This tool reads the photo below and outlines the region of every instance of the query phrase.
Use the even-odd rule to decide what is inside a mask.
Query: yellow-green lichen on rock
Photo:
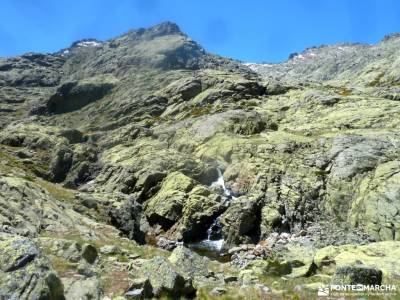
[[[353,225],[362,228],[373,236],[378,240],[400,240],[400,217],[399,213],[400,209],[400,161],[392,161],[378,166],[373,174],[362,181],[359,187],[357,195],[352,205],[349,218]]]
[[[354,245],[332,246],[326,247],[317,251],[314,257],[314,262],[319,269],[323,272],[327,271],[330,275],[337,267],[349,265],[359,264],[380,269],[383,273],[383,280],[386,281],[398,280],[400,273],[400,267],[398,263],[400,255],[400,251],[399,242],[389,241],[379,242],[364,245]]]

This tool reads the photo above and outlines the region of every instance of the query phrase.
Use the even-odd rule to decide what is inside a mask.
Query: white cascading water
[[[214,226],[218,226],[219,218],[216,218],[213,223],[207,231],[207,239],[203,241],[203,245],[208,247],[210,250],[214,250],[219,252],[222,248],[224,241],[223,239],[214,240],[210,239],[212,238],[212,233],[213,233],[212,229]]]
[[[213,231],[213,229],[220,227],[219,222],[219,217],[214,220],[214,221],[207,231],[207,239],[201,241],[197,243],[192,245],[196,248],[207,249],[213,251],[220,252],[222,248],[224,243],[224,239],[218,239],[216,240],[212,239]],[[216,181],[212,182],[210,186],[212,188],[217,188],[221,189],[228,200],[235,199],[230,190],[226,188],[223,176],[221,171],[218,167],[217,171],[218,173],[218,179],[217,177]]]
[[[231,196],[231,191],[226,188],[223,176],[221,171],[218,167],[217,172],[218,172],[218,176],[217,180],[213,182],[210,186],[211,187],[218,187],[223,189],[224,195],[229,196]]]
[[[222,248],[224,241],[223,239],[214,240],[210,239],[212,238],[213,228],[218,226],[219,221],[219,217],[215,219],[213,223],[207,231],[207,239],[201,242],[205,246],[206,246],[211,249],[216,251],[220,251]],[[218,172],[218,176],[217,180],[213,182],[210,186],[210,187],[215,188],[220,188],[222,189],[225,196],[232,198],[234,198],[232,195],[230,190],[226,188],[223,176],[221,171],[218,167],[217,172]]]

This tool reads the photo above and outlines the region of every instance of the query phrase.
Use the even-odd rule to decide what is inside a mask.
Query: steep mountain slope
[[[309,48],[301,53],[295,53],[291,55],[288,61],[280,64],[248,64],[250,68],[267,78],[297,83],[305,84],[326,82],[333,85],[366,86],[372,87],[383,86],[398,85],[400,79],[400,75],[398,69],[399,61],[398,52],[400,40],[398,34],[387,35],[380,43],[375,45],[355,44],[329,45]]]
[[[281,64],[273,65],[244,64],[208,53],[171,23],[167,22],[147,29],[134,30],[109,41],[82,40],[54,54],[28,54],[18,57],[0,59],[0,239],[0,282],[0,298],[43,299],[69,299],[111,297],[209,297],[219,293],[253,295],[255,299],[282,295],[309,298],[316,286],[330,282],[380,284],[396,282],[400,275],[397,252],[387,250],[399,246],[400,214],[399,87],[399,35],[392,35],[376,45],[345,45],[311,48]]]

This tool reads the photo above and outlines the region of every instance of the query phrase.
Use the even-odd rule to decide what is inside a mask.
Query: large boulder
[[[167,229],[182,217],[182,209],[187,197],[187,193],[194,187],[195,183],[192,179],[179,172],[172,172],[167,176],[163,182],[160,190],[154,197],[150,199],[146,205],[145,212],[149,219],[150,223],[158,223]]]
[[[251,242],[257,233],[258,226],[259,220],[259,205],[257,199],[251,198],[241,197],[231,201],[232,202],[228,209],[222,214],[221,219],[222,228],[223,234],[226,238],[226,244],[233,245],[243,243]]]
[[[381,139],[373,138],[368,138],[354,135],[346,135],[342,136],[339,136],[333,139],[330,155],[333,161],[331,172],[331,178],[336,179],[347,180],[358,174],[359,174],[369,171],[375,167],[379,162],[384,160],[386,150],[391,146],[390,142]]]
[[[39,184],[42,182],[32,182],[27,174],[23,177],[11,174],[3,174],[0,166],[0,232],[15,234],[32,237],[38,236],[39,231],[45,229],[49,230],[56,229],[61,230],[72,226],[73,222],[68,214],[60,208],[53,196],[63,195],[64,198],[69,196],[66,191],[51,184],[44,185],[45,189]],[[19,171],[15,166],[10,173]]]
[[[84,300],[97,300],[101,299],[102,291],[100,285],[99,279],[93,277],[89,278],[80,277],[76,278],[67,280],[65,296],[66,300],[71,300],[75,299]]]
[[[190,77],[188,78],[184,78],[176,81],[167,86],[165,92],[168,96],[173,97],[173,99],[177,101],[181,100],[182,101],[187,101],[193,98],[202,91],[202,83],[200,79],[194,77]]]
[[[400,275],[400,267],[398,263],[398,259],[400,256],[400,242],[386,241],[384,242],[378,242],[365,245],[354,245],[330,246],[320,249],[315,254],[313,262],[320,271],[327,274],[333,275],[338,268],[342,267],[358,265],[362,264],[365,267],[381,270],[383,274],[383,280],[384,284],[388,280],[398,278]]]
[[[176,268],[185,278],[192,278],[200,276],[208,276],[210,272],[209,273],[208,266],[209,260],[205,257],[199,255],[188,248],[184,246],[179,246],[174,249],[170,256],[169,260]]]
[[[364,266],[362,265],[354,265],[352,266],[342,266],[337,268],[330,284],[343,285],[355,285],[359,284],[366,285],[382,285],[382,271],[378,269]]]
[[[62,283],[53,269],[49,261],[36,246],[31,240],[21,237],[8,237],[7,239],[0,241],[0,299],[8,299],[45,300],[43,299],[51,300],[64,299],[64,291]]]
[[[212,192],[205,186],[199,184],[194,180],[178,171],[169,174],[163,181],[160,189],[157,194],[145,203],[145,213],[149,221],[150,225],[161,225],[164,230],[168,232],[169,238],[177,240],[193,240],[205,235],[207,229],[212,222],[216,215],[220,213],[223,208],[220,196]]]
[[[232,191],[234,195],[239,196],[246,194],[250,190],[251,186],[255,179],[257,173],[253,166],[244,162],[237,162],[239,163],[232,164],[228,166],[224,173],[225,185]]]
[[[182,233],[184,240],[193,240],[205,235],[207,229],[211,225],[215,218],[224,208],[222,200],[220,196],[212,192],[204,186],[196,185],[189,194],[182,211],[183,217],[182,215],[180,231]]]
[[[389,175],[384,175],[384,167],[379,167],[380,170],[375,170],[378,166],[392,160],[396,159],[395,149],[394,146],[398,137],[386,134],[381,136],[339,135],[332,139],[332,146],[330,150],[329,157],[331,164],[325,169],[330,171],[326,181],[326,194],[324,202],[324,210],[328,213],[333,215],[339,220],[345,222],[350,221],[354,227],[360,227],[377,239],[393,239],[391,231],[396,229],[396,221],[391,225],[391,219],[395,216],[390,216],[391,209],[386,209],[392,206],[396,207],[396,200],[391,204],[392,200],[383,202],[382,211],[379,207],[376,214],[370,209],[374,206],[376,206],[374,198],[382,196],[387,192],[396,199],[395,192],[389,181],[375,193],[368,185],[371,180],[371,175],[378,171],[377,177],[373,179],[372,186],[377,184],[378,180],[382,184]],[[378,233],[380,227],[383,233]],[[365,222],[360,219],[364,218]],[[376,222],[375,226],[372,222]]]
[[[269,259],[267,260],[255,260],[249,263],[246,267],[246,269],[250,270],[255,274],[259,276],[279,276],[286,275],[292,272],[292,266],[289,262],[282,260],[273,259]]]
[[[96,147],[91,144],[84,143],[84,137],[80,131],[72,129],[60,129],[59,127],[26,123],[10,124],[5,131],[0,133],[0,144],[4,144],[13,147],[26,147],[18,152],[18,157],[26,159],[26,163],[35,174],[47,180],[59,183],[65,181],[65,185],[69,187],[76,187],[84,182],[88,180],[94,169],[94,164],[97,159]]]
[[[129,197],[120,207],[113,207],[109,208],[108,213],[110,217],[112,224],[118,228],[131,239],[132,239],[141,244],[145,244],[145,235],[142,229],[143,220],[142,213],[142,205],[137,202],[133,197]]]
[[[140,275],[149,279],[152,287],[153,287],[153,294],[157,297],[173,297],[178,298],[182,296],[186,297],[190,297],[194,296],[196,291],[193,287],[191,280],[187,280],[180,274],[176,270],[170,262],[166,259],[162,257],[158,256],[144,262],[138,271]]]
[[[70,144],[75,144],[85,142],[86,140],[82,132],[76,129],[63,129],[59,132],[59,136],[62,137],[66,138]]]

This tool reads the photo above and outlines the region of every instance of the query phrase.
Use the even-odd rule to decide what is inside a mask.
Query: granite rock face
[[[0,282],[0,297],[4,299],[64,299],[64,293],[63,284],[49,263],[48,259],[46,258],[32,241],[26,238],[14,237],[9,237],[0,242],[1,249],[0,250],[1,277]]]
[[[376,284],[398,280],[400,213],[400,136],[399,132],[400,36],[391,34],[376,45],[348,44],[310,48],[280,64],[246,64],[209,53],[180,30],[176,24],[166,22],[147,29],[138,29],[106,41],[88,39],[75,42],[70,47],[51,54],[30,53],[18,57],[0,58],[0,209],[1,261],[0,296],[12,299],[55,299],[169,296],[202,297],[215,289],[229,298],[241,292],[266,298],[285,294],[283,280],[277,279],[276,283],[265,281],[268,276],[316,282],[315,275],[325,281],[358,282]],[[211,262],[191,251],[199,245],[212,245],[212,252],[198,251],[215,259]],[[173,251],[172,255],[156,246]]]

